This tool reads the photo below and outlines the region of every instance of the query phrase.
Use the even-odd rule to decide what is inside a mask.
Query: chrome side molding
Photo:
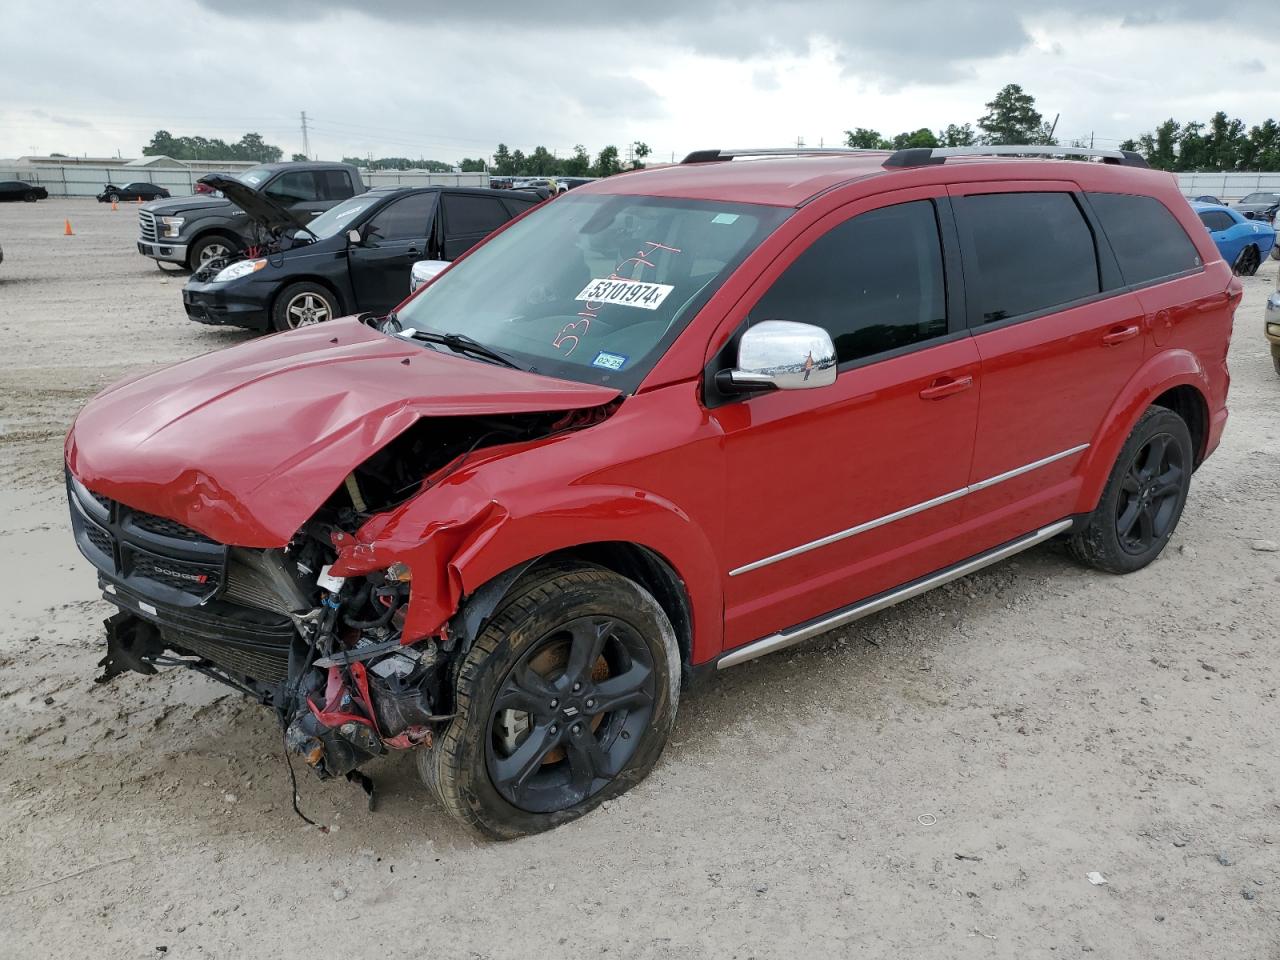
[[[922,594],[932,589],[977,571],[1045,541],[1070,528],[1074,522],[1070,519],[1065,519],[897,589],[843,608],[814,621],[787,629],[744,645],[721,656],[717,662],[717,669],[722,670],[786,648]]]
[[[761,559],[730,570],[728,576],[734,577],[845,539],[986,489],[1089,449],[1090,443],[1083,443],[1005,472],[922,502]]]

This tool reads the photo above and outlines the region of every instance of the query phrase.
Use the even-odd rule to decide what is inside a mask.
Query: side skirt
[[[786,648],[920,595],[932,589],[977,571],[1045,541],[1070,529],[1075,521],[1071,519],[1065,519],[917,580],[857,603],[752,642],[723,654],[716,662],[716,668],[722,670]]]

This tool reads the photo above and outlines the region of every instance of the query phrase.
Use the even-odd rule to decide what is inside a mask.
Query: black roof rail
[[[885,154],[887,151],[845,147],[800,147],[796,148],[749,148],[727,149],[705,149],[691,152],[680,162],[684,164],[695,164],[731,160],[738,157],[809,156],[828,156],[874,154]]]
[[[1076,156],[1101,159],[1105,163],[1144,168],[1149,168],[1147,161],[1138,153],[1125,150],[1047,145],[987,145],[983,146],[905,148],[894,152],[884,163],[885,168],[906,168],[940,164],[953,157],[982,156]]]

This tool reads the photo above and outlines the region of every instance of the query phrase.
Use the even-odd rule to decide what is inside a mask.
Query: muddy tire
[[[451,815],[486,836],[504,840],[537,833],[576,819],[642,780],[658,760],[674,722],[679,696],[680,658],[674,630],[656,599],[633,581],[598,566],[558,566],[533,572],[516,584],[464,658],[457,676],[455,717],[433,748],[418,753],[421,777]]]
[[[1184,507],[1193,466],[1193,449],[1189,429],[1180,416],[1165,407],[1151,406],[1139,419],[1117,458],[1098,505],[1082,528],[1070,534],[1069,550],[1077,560],[1099,570],[1120,574],[1133,572],[1150,564],[1160,553],[1175,530]]]

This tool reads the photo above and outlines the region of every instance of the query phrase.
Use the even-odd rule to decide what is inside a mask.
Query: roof
[[[847,181],[888,174],[882,166],[890,151],[871,154],[772,158],[671,165],[656,169],[633,171],[583,185],[576,191],[639,195],[651,195],[736,202],[750,202],[789,207],[797,206],[821,192]]]
[[[828,191],[847,184],[888,178],[896,186],[1012,179],[1057,179],[1077,181],[1084,189],[1097,189],[1100,184],[1133,186],[1142,192],[1152,189],[1156,179],[1172,176],[1145,168],[1059,159],[985,155],[948,158],[943,164],[888,168],[883,165],[893,151],[869,151],[851,154],[770,157],[680,164],[623,173],[579,187],[574,193],[641,195],[797,207]],[[866,192],[877,192],[889,186],[877,184]]]

